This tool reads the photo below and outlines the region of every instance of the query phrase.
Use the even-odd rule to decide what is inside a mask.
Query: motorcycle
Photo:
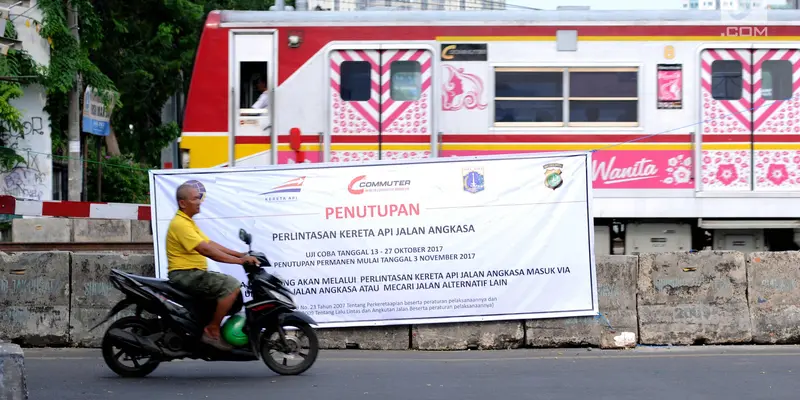
[[[317,324],[310,316],[298,310],[291,293],[280,278],[267,272],[263,267],[271,266],[264,253],[251,251],[252,235],[240,228],[239,238],[248,245],[248,254],[258,259],[261,265],[247,264],[243,266],[248,280],[242,286],[252,294],[252,299],[245,303],[241,291],[221,328],[222,336],[233,348],[228,351],[220,350],[201,341],[204,327],[212,320],[217,301],[204,301],[173,287],[168,280],[134,275],[115,269],[111,270],[110,281],[114,287],[127,296],[117,303],[102,321],[89,330],[95,329],[131,305],[135,305],[135,315],[118,319],[109,326],[102,340],[102,355],[108,367],[122,377],[144,377],[153,372],[161,363],[184,358],[212,361],[255,361],[261,358],[268,368],[281,375],[299,375],[311,367],[317,359],[319,345],[316,333],[312,326]],[[310,350],[306,356],[299,352],[299,340],[286,334],[288,326],[294,328],[308,338]],[[273,351],[285,353],[282,364],[271,357]],[[294,367],[286,366],[287,360],[302,358],[302,362]],[[133,366],[122,365],[121,356],[131,358]],[[155,316],[149,318],[143,317],[143,311]]]

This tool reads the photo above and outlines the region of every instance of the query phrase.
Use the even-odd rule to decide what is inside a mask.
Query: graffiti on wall
[[[38,103],[39,96],[29,96],[26,90],[25,96],[14,103],[20,103],[19,109],[23,112],[23,132],[11,132],[7,129],[3,129],[6,133],[4,138],[6,147],[15,151],[23,160],[8,168],[0,166],[0,195],[9,195],[21,199],[35,200],[39,201],[52,199],[52,160],[50,154],[51,141],[48,124],[42,115],[43,111],[37,112],[34,104]],[[23,107],[30,105],[34,107]]]

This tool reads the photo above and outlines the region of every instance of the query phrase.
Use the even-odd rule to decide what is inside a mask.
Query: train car
[[[800,226],[800,11],[772,10],[758,24],[732,20],[715,11],[428,11],[296,12],[221,11],[209,13],[196,57],[180,143],[182,167],[197,168],[295,163],[289,132],[298,128],[306,162],[359,162],[381,159],[406,159],[549,151],[593,150],[594,202],[598,254],[724,249],[745,251],[798,249]],[[267,107],[257,100],[263,92],[269,97]]]

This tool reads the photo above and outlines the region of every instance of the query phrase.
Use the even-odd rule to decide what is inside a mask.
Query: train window
[[[545,100],[541,101],[519,100],[495,100],[495,121],[499,123],[555,123],[562,126],[563,112],[563,101],[560,100],[552,101]]]
[[[563,90],[564,68],[496,68],[495,73],[495,124],[501,126],[525,124],[525,125],[563,126]]]
[[[418,61],[395,61],[391,63],[390,72],[390,96],[392,100],[399,101],[414,101],[419,100],[422,90],[421,67]]]
[[[569,73],[569,126],[638,126],[638,68],[570,68]]]
[[[639,93],[638,68],[497,68],[495,72],[495,126],[533,125],[557,126],[638,126],[639,115]],[[565,87],[569,88],[566,95]]]
[[[599,69],[591,71],[575,70],[570,70],[569,74],[570,90],[570,98],[638,98],[638,86],[636,69],[623,69],[611,71]]]
[[[636,124],[638,120],[638,105],[636,100],[578,100],[570,99],[569,118],[570,125],[587,125],[591,124],[596,125],[612,124],[616,125],[625,124]]]
[[[269,107],[268,100],[264,101],[260,99],[264,89],[269,90],[268,79],[268,63],[257,61],[239,62],[239,107],[242,109],[256,108],[261,109]]]
[[[371,66],[369,62],[365,61],[343,61],[340,66],[340,95],[343,101],[368,101],[371,97],[371,86],[372,82],[371,75]]]
[[[793,92],[793,68],[791,62],[787,60],[766,60],[762,65],[762,78],[761,93],[764,100],[788,100],[792,98]]]
[[[711,65],[711,93],[714,100],[738,100],[742,97],[743,83],[742,77],[743,69],[741,62],[737,60],[714,60]]]
[[[495,97],[498,98],[563,98],[563,69],[548,70],[520,68],[505,68],[496,70],[495,79]]]

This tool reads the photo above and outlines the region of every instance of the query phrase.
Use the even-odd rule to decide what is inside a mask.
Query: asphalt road
[[[685,348],[640,348],[622,351],[574,349],[446,352],[322,351],[316,365],[302,376],[284,377],[274,374],[260,362],[235,363],[184,361],[163,364],[149,377],[142,379],[121,379],[108,370],[96,350],[72,349],[25,349],[30,399],[88,400],[95,399],[145,400],[178,399],[272,399],[332,400],[371,399],[389,400],[465,399],[592,399],[704,400],[715,399],[800,399],[800,346],[763,346]]]

